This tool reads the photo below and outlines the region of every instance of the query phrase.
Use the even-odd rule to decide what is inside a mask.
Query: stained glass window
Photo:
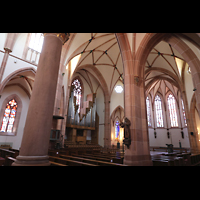
[[[151,126],[151,119],[150,106],[150,101],[148,96],[146,99],[147,115],[148,125],[149,126]]]
[[[183,117],[185,125],[186,127],[187,125],[187,124],[185,112],[183,100],[181,98],[182,103]]]
[[[173,95],[171,94],[170,93],[167,100],[168,102],[169,113],[170,115],[171,127],[177,127],[178,125],[177,116],[175,104],[175,99]]]
[[[155,98],[155,103],[156,115],[157,123],[157,127],[164,127],[163,118],[162,109],[162,105],[161,98],[157,95]]]
[[[115,140],[116,138],[119,142],[119,136],[120,130],[119,121],[116,121],[115,126]]]
[[[1,126],[1,132],[11,132],[13,131],[13,127],[16,116],[17,108],[17,102],[13,99],[11,100],[7,103],[6,108],[4,114],[3,120]]]
[[[82,89],[80,81],[77,79],[75,79],[72,83],[72,85],[76,86],[74,88],[74,95],[76,98],[76,105],[78,105],[78,113],[80,113],[80,109],[81,99]]]

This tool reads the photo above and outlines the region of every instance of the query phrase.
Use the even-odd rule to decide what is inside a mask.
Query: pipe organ
[[[84,100],[82,107],[81,106],[79,113],[78,111],[79,105],[76,105],[76,96],[74,96],[74,90],[73,92],[74,86],[72,85],[71,87],[69,100],[68,107],[67,123],[66,124],[67,127],[78,128],[86,129],[95,130],[95,126],[96,110],[96,93],[92,93],[87,95],[87,98],[85,102]]]

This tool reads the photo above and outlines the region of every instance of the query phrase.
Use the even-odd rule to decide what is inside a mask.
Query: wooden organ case
[[[75,87],[71,86],[70,94],[68,106],[68,110],[66,128],[66,133],[67,139],[65,140],[65,144],[88,144],[86,143],[98,144],[98,115],[96,111],[96,93],[92,93],[87,95],[86,101],[83,102],[83,104],[80,109],[80,112],[78,112],[78,105],[76,105],[76,96],[74,96],[73,88]]]

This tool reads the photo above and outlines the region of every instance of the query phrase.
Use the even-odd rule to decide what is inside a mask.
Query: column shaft
[[[48,156],[48,149],[50,133],[51,129],[56,90],[58,75],[62,46],[63,42],[61,38],[55,33],[46,33],[44,39],[43,48],[40,57],[31,98],[28,111],[22,140],[21,147],[19,155],[13,165],[49,165]]]

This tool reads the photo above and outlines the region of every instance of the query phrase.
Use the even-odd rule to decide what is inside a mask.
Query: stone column
[[[50,134],[52,123],[55,98],[56,89],[59,69],[62,46],[69,38],[69,34],[65,33],[44,33],[44,41],[42,50],[39,61],[36,75],[33,89],[26,120],[20,151],[19,156],[17,156],[16,160],[13,164],[13,166],[41,166],[50,165],[48,158],[48,149]]]
[[[104,119],[104,124],[105,122],[104,129],[104,147],[107,148],[111,148],[111,133],[110,118],[110,101],[109,97],[105,95],[105,104]]]
[[[12,52],[12,50],[8,48],[5,47],[4,49],[5,51],[3,59],[1,64],[0,73],[0,83],[1,83],[5,69],[9,55],[10,52]]]
[[[125,89],[131,88],[131,100],[130,102],[126,102],[125,108],[127,109],[129,107],[131,116],[127,114],[128,117],[131,122],[130,129],[131,140],[131,144],[128,149],[127,147],[126,147],[124,159],[124,164],[128,165],[139,166],[152,165],[152,164],[149,147],[148,129],[146,115],[146,109],[144,91],[144,82],[140,77],[132,75],[132,79],[131,77],[132,82],[128,88],[125,83],[125,87],[127,88]],[[126,91],[126,96],[128,92],[126,89]],[[126,109],[126,113],[128,113],[127,111]]]
[[[1,64],[0,71],[0,84],[2,81],[3,76],[6,66],[9,55],[9,53],[11,53],[15,42],[17,37],[18,33],[8,33],[7,38],[5,42],[4,49],[5,51],[3,59]]]

